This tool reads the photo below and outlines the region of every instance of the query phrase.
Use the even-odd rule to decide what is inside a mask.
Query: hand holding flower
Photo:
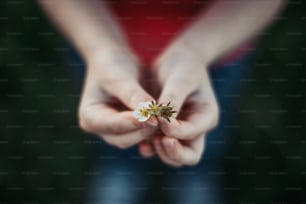
[[[194,51],[183,45],[176,44],[168,49],[161,56],[157,61],[155,69],[157,78],[159,80],[162,90],[158,102],[162,104],[167,104],[170,100],[173,107],[177,112],[170,123],[165,119],[159,117],[160,127],[164,135],[156,135],[153,141],[154,149],[163,162],[173,166],[194,165],[200,161],[204,148],[204,135],[210,130],[215,127],[218,121],[218,107],[210,81],[205,63],[200,59]],[[145,156],[151,156],[153,153],[153,148],[148,142],[143,142],[140,146],[140,152]]]
[[[153,99],[141,86],[138,81],[139,74],[137,60],[129,53],[123,50],[110,50],[109,53],[99,53],[88,60],[88,65],[85,84],[79,109],[79,120],[81,128],[86,131],[100,136],[103,140],[112,145],[121,148],[127,148],[136,144],[146,139],[155,131],[157,124],[156,118],[152,118],[145,122],[146,127],[133,116],[133,111],[139,102],[144,101],[152,101]]]

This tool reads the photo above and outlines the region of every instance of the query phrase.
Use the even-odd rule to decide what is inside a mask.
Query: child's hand
[[[133,115],[133,111],[140,102],[147,101],[153,101],[153,99],[140,85],[138,81],[138,67],[137,60],[127,52],[123,51],[114,50],[107,53],[99,53],[88,60],[87,67],[86,79],[79,108],[79,122],[82,129],[88,132],[98,135],[108,143],[120,148],[127,148],[138,143],[147,138],[154,132],[158,123],[156,118],[152,118],[144,123],[138,121]]]
[[[153,142],[156,152],[163,161],[168,164],[173,166],[192,165],[198,163],[201,158],[204,147],[204,137],[207,132],[216,126],[218,119],[218,107],[207,71],[207,65],[198,56],[195,52],[182,45],[175,45],[166,50],[158,60],[155,67],[157,77],[160,83],[162,90],[158,102],[165,104],[170,101],[174,110],[178,111],[178,115],[177,119],[173,118],[170,123],[163,118],[159,118],[161,130],[165,136],[159,135],[154,138]],[[149,155],[149,149],[148,144],[143,143],[140,149],[143,155]]]

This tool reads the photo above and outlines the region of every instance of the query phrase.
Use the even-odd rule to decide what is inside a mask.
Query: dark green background
[[[83,203],[86,182],[91,170],[91,158],[89,137],[82,133],[77,127],[76,112],[79,95],[67,70],[64,55],[68,50],[63,45],[61,36],[55,31],[32,1],[1,1],[0,7],[0,134],[0,203]],[[241,104],[235,115],[235,120],[232,125],[233,134],[231,147],[225,158],[226,170],[224,203],[306,203],[306,66],[306,7],[304,1],[290,1],[287,8],[276,24],[262,34],[262,40],[259,45],[253,73],[245,83],[245,91],[241,98]]]

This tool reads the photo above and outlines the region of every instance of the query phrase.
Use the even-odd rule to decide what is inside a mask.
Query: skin
[[[205,135],[218,124],[219,111],[208,74],[208,69],[212,63],[237,46],[249,39],[258,35],[265,28],[270,25],[284,6],[286,1],[282,0],[250,1],[242,0],[230,1],[218,0],[206,11],[199,15],[196,21],[192,24],[163,51],[152,66],[154,67],[152,75],[158,82],[161,91],[157,102],[164,103],[172,102],[173,108],[179,112],[169,123],[161,118],[152,118],[144,123],[140,123],[133,117],[132,112],[140,102],[155,100],[139,82],[141,72],[138,59],[130,49],[121,29],[118,25],[107,6],[100,0],[77,1],[73,0],[37,0],[50,18],[80,52],[85,60],[87,66],[86,79],[79,108],[79,120],[81,128],[86,131],[97,135],[110,144],[120,148],[126,148],[138,144],[140,152],[144,157],[150,157],[156,155],[166,164],[176,167],[187,165],[196,165],[203,155]]]
[[[186,165],[194,165],[199,162],[203,153],[205,136],[217,124],[219,111],[210,82],[208,75],[208,69],[212,63],[237,46],[249,39],[258,35],[265,28],[270,25],[285,5],[286,1],[279,0],[271,1],[246,1],[242,0],[233,2],[220,0],[215,2],[208,11],[200,15],[196,21],[185,30],[161,55],[157,60],[155,65],[155,73],[160,83],[162,91],[158,101],[162,103],[172,102],[175,110],[181,110],[182,104],[191,101],[193,107],[195,107],[192,112],[187,118],[181,119],[174,119],[169,124],[166,120],[159,119],[161,128],[164,135],[159,135],[154,138],[152,146],[147,142],[140,143],[140,151],[143,156],[149,157],[156,154],[167,164],[176,167],[180,167]]]

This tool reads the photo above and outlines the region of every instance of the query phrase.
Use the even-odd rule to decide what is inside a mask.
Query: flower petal
[[[150,107],[148,106],[152,103],[149,101],[145,102],[140,102],[137,106],[137,107],[134,111],[133,115],[139,120],[137,121],[143,122],[149,119],[150,117],[150,115],[144,116],[141,114],[141,109],[145,109],[144,108],[146,109]]]

